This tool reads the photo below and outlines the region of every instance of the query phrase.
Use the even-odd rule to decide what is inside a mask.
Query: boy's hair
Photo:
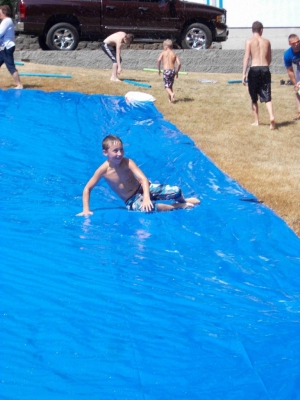
[[[173,44],[172,40],[168,39],[163,42],[163,46],[167,46],[172,49],[173,48]]]
[[[263,24],[261,22],[257,21],[255,21],[254,23],[253,21],[252,28],[252,32],[255,33],[259,33],[263,28]]]
[[[121,143],[123,146],[123,144],[122,140],[118,137],[114,135],[109,135],[105,137],[102,142],[102,149],[106,151],[107,150],[108,150],[111,144],[117,142]]]
[[[134,39],[134,35],[132,34],[126,34],[125,37],[125,39],[129,41],[131,43],[132,43]]]
[[[0,5],[0,9],[2,10],[2,13],[8,17],[12,16],[11,15],[11,10],[9,6],[7,5]]]
[[[298,35],[294,34],[290,34],[288,38],[289,41],[293,39],[299,39]]]

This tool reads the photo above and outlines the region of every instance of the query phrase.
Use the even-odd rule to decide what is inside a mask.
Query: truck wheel
[[[47,34],[46,39],[46,43],[50,50],[56,50],[67,51],[76,49],[79,41],[79,36],[78,32],[74,26],[70,24],[66,23],[58,23],[50,28]]]
[[[49,49],[46,43],[46,37],[43,35],[42,35],[38,37],[38,41],[39,45],[42,50],[49,50]]]
[[[181,43],[182,48],[187,49],[194,49],[198,50],[202,49],[206,49],[210,47],[212,43],[212,34],[210,30],[206,25],[199,23],[194,23],[187,27],[183,34],[182,38]]]

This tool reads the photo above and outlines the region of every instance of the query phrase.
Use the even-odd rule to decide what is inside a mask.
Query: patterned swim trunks
[[[152,182],[149,186],[150,196],[151,202],[152,200],[154,206],[153,211],[156,211],[156,207],[155,202],[157,200],[171,200],[171,199],[175,200],[181,197],[182,193],[181,189],[177,186],[172,186],[165,184],[152,184]],[[127,209],[133,211],[142,211],[141,207],[143,200],[143,190],[141,186],[140,186],[135,194],[125,202]]]
[[[168,69],[164,70],[163,74],[164,86],[165,88],[169,88],[173,86],[175,75],[175,70],[173,69]]]

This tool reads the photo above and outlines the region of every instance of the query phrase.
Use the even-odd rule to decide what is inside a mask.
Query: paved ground
[[[182,71],[193,72],[232,73],[242,73],[242,63],[244,52],[243,50],[203,50],[199,51],[193,50],[175,50],[182,63]],[[51,65],[107,69],[111,68],[111,62],[102,50],[92,50],[64,52],[56,51],[40,51],[22,50],[15,52],[15,60]],[[147,50],[123,50],[122,55],[124,69],[129,69],[136,70],[146,68],[156,68],[156,62],[161,50]],[[272,73],[286,73],[283,63],[283,54],[284,50],[273,50],[271,70]]]

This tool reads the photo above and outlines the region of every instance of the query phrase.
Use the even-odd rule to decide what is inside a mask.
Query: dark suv
[[[156,42],[168,38],[175,40],[185,49],[199,49],[210,48],[212,41],[219,42],[226,41],[228,36],[228,29],[226,23],[226,10],[202,4],[189,2],[181,0],[39,0],[17,0],[15,4],[15,25],[16,31],[37,35],[45,42],[49,49],[56,50],[74,50],[77,46],[80,39],[87,40],[100,40],[117,31],[124,31],[135,34],[135,41],[146,42]]]

